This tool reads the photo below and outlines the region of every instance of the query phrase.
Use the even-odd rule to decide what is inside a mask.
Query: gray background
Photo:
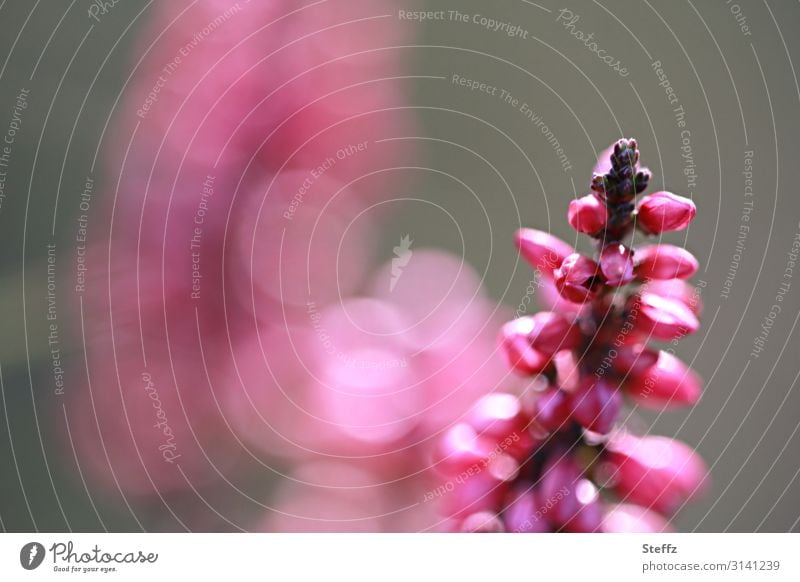
[[[703,330],[676,349],[708,381],[702,401],[690,411],[642,415],[653,431],[691,442],[712,466],[714,490],[704,501],[688,506],[676,521],[682,531],[783,531],[800,529],[800,460],[797,317],[800,304],[800,271],[796,270],[761,356],[753,359],[749,354],[783,279],[791,245],[800,228],[800,206],[794,174],[800,158],[800,91],[793,63],[800,63],[800,44],[794,31],[800,22],[800,5],[788,2],[552,2],[449,0],[425,3],[430,10],[453,9],[513,23],[528,31],[527,39],[491,32],[471,22],[435,21],[417,25],[416,47],[406,49],[412,74],[440,77],[415,81],[411,102],[419,107],[420,125],[409,132],[419,139],[420,164],[457,177],[475,194],[442,173],[418,171],[413,182],[397,185],[395,195],[419,197],[439,204],[456,218],[466,243],[445,212],[431,213],[427,204],[400,204],[385,229],[377,259],[385,260],[402,234],[410,233],[417,247],[440,246],[461,254],[485,277],[485,285],[497,300],[516,307],[531,276],[511,246],[510,235],[520,225],[535,226],[575,241],[564,217],[571,197],[584,194],[597,152],[621,136],[638,138],[645,163],[655,174],[652,186],[694,197],[700,211],[690,230],[667,237],[694,251],[702,263]],[[0,67],[4,62],[0,95],[0,134],[5,132],[19,88],[31,89],[30,104],[15,144],[0,219],[0,297],[2,392],[0,423],[0,517],[4,530],[98,529],[77,476],[54,455],[44,410],[49,396],[42,380],[47,352],[45,336],[45,244],[52,240],[53,203],[58,188],[79,192],[109,112],[130,70],[130,51],[145,2],[121,1],[88,36],[87,2],[7,0],[0,9]],[[550,128],[571,162],[572,170],[564,172],[547,138],[516,109],[495,97],[452,84],[453,73],[491,84],[528,103]],[[659,59],[685,111],[697,177],[696,188],[687,188],[679,127],[651,65]],[[721,296],[736,248],[744,200],[744,151],[753,150],[754,204],[744,251],[727,300]],[[555,20],[564,6],[580,16],[575,28],[594,33],[599,46],[622,61],[631,74],[622,79]],[[77,206],[59,207],[55,238],[68,246]],[[107,527],[126,529],[132,524],[100,501]],[[736,22],[734,5],[744,14],[750,35]]]

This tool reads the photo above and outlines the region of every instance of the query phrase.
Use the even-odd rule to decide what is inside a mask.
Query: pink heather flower
[[[592,236],[604,229],[608,216],[605,203],[594,194],[589,194],[571,202],[568,211],[568,223],[577,231]]]
[[[658,234],[665,232],[685,230],[696,214],[696,206],[690,199],[667,192],[657,192],[643,198],[637,210],[637,225],[647,233]]]
[[[696,373],[677,358],[666,351],[660,351],[654,364],[647,367],[642,366],[632,370],[625,383],[626,393],[642,406],[660,409],[667,407],[674,407],[692,405],[699,400],[702,389],[702,381]]]
[[[612,243],[605,246],[601,252],[599,261],[600,269],[603,275],[605,284],[613,287],[617,287],[625,285],[629,283],[634,279],[633,258],[633,254],[631,250],[624,245],[619,243]]]
[[[681,247],[665,244],[657,244],[644,246],[637,249],[635,260],[637,277],[644,279],[668,280],[673,278],[686,279],[692,277],[697,271],[699,266],[697,261],[691,253]]]
[[[686,444],[665,437],[655,436],[636,437],[631,435],[622,434],[610,441],[608,448],[608,462],[613,468],[612,478],[615,490],[623,499],[655,510],[666,515],[672,514],[684,503],[702,493],[707,486],[708,469],[698,455]]]
[[[444,434],[434,461],[446,483],[457,483],[442,504],[445,515],[456,518],[449,527],[457,531],[526,532],[559,531],[579,532],[670,531],[664,516],[705,490],[707,467],[688,446],[664,437],[639,437],[625,433],[619,425],[624,401],[660,409],[696,403],[702,386],[697,374],[669,353],[647,347],[650,339],[674,341],[698,329],[699,297],[684,280],[695,272],[698,264],[687,251],[668,245],[649,245],[636,250],[627,245],[636,223],[636,197],[647,188],[651,172],[639,167],[639,152],[635,140],[620,140],[606,152],[607,161],[598,165],[591,182],[592,194],[571,203],[567,218],[572,226],[596,239],[596,260],[578,253],[562,241],[542,232],[523,228],[514,239],[525,259],[544,274],[542,293],[551,311],[512,320],[502,327],[501,343],[508,365],[519,374],[533,378],[529,386],[497,391],[479,400],[468,415]]]
[[[594,261],[578,253],[573,253],[564,259],[558,269],[554,273],[556,287],[564,298],[575,303],[582,303],[592,299],[597,288],[597,282],[599,274],[599,267]]]
[[[565,242],[547,233],[532,229],[524,228],[517,231],[514,236],[515,244],[524,258],[534,270],[538,271],[547,277],[552,277],[553,271],[560,266],[566,257],[574,252],[573,248]]]

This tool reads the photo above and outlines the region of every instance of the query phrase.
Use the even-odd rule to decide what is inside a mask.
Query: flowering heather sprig
[[[561,296],[553,311],[519,318],[504,325],[499,340],[509,365],[516,373],[533,378],[530,389],[518,394],[497,391],[478,400],[469,416],[446,432],[437,451],[437,466],[454,486],[446,487],[442,507],[454,530],[487,532],[600,531],[659,531],[669,529],[668,516],[705,489],[708,471],[699,456],[687,445],[661,436],[636,436],[619,427],[624,400],[657,409],[694,404],[700,397],[701,379],[671,353],[647,346],[650,339],[672,342],[698,329],[698,300],[685,280],[699,268],[696,259],[685,249],[665,244],[653,244],[634,250],[625,242],[636,227],[645,235],[684,229],[697,212],[692,201],[663,191],[636,199],[650,183],[650,172],[640,167],[636,140],[619,140],[591,181],[591,193],[570,203],[567,219],[573,228],[595,239],[596,251],[593,259],[578,253],[566,243],[540,230],[522,229],[514,237],[521,254]]]

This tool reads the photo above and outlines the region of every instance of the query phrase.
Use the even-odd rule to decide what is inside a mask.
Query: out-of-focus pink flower
[[[87,330],[98,339],[87,347],[89,382],[71,394],[68,409],[79,459],[88,474],[120,492],[154,500],[225,480],[242,458],[259,466],[311,466],[310,471],[336,471],[315,461],[337,455],[379,482],[423,474],[430,450],[430,436],[468,409],[473,399],[506,373],[499,362],[482,363],[478,356],[494,351],[492,312],[478,285],[466,284],[476,301],[445,293],[434,302],[416,301],[430,318],[387,298],[355,299],[354,290],[365,288],[374,226],[382,217],[367,207],[392,195],[389,166],[405,165],[410,158],[405,141],[382,139],[406,134],[413,121],[406,106],[402,49],[408,30],[402,21],[380,17],[388,3],[331,2],[299,6],[287,1],[236,4],[225,0],[176,1],[159,7],[140,39],[143,57],[136,69],[106,165],[107,174],[119,176],[118,189],[93,229],[91,276],[84,299]],[[277,506],[331,509],[338,530],[429,527],[432,505],[410,513],[408,520],[375,518],[390,501],[403,499],[406,508],[419,502],[398,487],[375,488],[374,504],[362,496],[319,495],[279,489]],[[271,520],[277,528],[318,529],[305,519]],[[427,263],[433,272],[453,263],[445,254]],[[325,511],[311,512],[317,526],[325,522]],[[408,478],[407,488],[422,487],[420,477]],[[426,322],[444,337],[434,342]],[[367,504],[375,514],[356,515]]]
[[[367,242],[374,236],[374,225],[367,219],[357,220],[361,206],[355,203],[352,194],[337,181],[323,175],[308,186],[308,172],[289,171],[264,181],[258,191],[248,191],[235,212],[235,229],[230,232],[226,246],[226,286],[248,313],[254,313],[261,321],[280,320],[275,308],[282,304],[289,308],[305,310],[309,302],[321,306],[351,294],[365,278],[368,263],[372,259]],[[292,201],[292,195],[305,191],[305,199],[298,203]]]
[[[684,230],[696,215],[696,206],[690,199],[667,192],[657,192],[642,198],[637,210],[637,225],[648,233],[655,234],[666,232]]]

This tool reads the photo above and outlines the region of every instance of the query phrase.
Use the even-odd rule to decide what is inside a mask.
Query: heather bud
[[[582,303],[592,298],[595,293],[594,289],[597,281],[599,267],[594,261],[578,253],[573,253],[565,258],[559,268],[554,271],[556,287],[564,298],[575,303]]]
[[[494,445],[490,439],[480,436],[473,427],[465,423],[459,423],[449,428],[438,443],[437,449],[434,453],[434,461],[440,470],[447,473],[455,473],[483,463],[491,455]]]
[[[524,228],[518,230],[514,236],[514,242],[525,260],[535,269],[547,277],[551,277],[554,271],[563,261],[569,255],[574,252],[573,248],[565,242],[547,233],[532,229]]]
[[[509,486],[507,482],[497,480],[487,471],[481,469],[481,465],[474,465],[461,471],[437,487],[442,488],[446,491],[439,500],[439,510],[445,516],[457,518],[464,518],[474,513],[487,511],[495,512],[507,494]]]
[[[555,527],[573,532],[592,532],[599,528],[602,521],[602,512],[596,487],[589,480],[582,478],[582,472],[577,462],[570,456],[556,454],[544,467],[539,499],[553,507],[547,517]]]
[[[570,395],[570,401],[572,417],[587,429],[600,434],[606,434],[611,431],[622,404],[622,400],[617,389],[609,384],[606,380],[592,376],[585,376],[580,382],[577,390]]]
[[[696,316],[684,302],[678,299],[663,296],[650,292],[644,292],[629,303],[630,316],[636,331],[651,336],[656,339],[664,341],[673,341],[695,332],[699,329],[699,322]]]
[[[553,431],[560,429],[565,425],[569,417],[570,411],[568,394],[559,388],[551,387],[542,392],[534,404],[534,413],[533,417],[536,423],[546,430]]]
[[[505,438],[507,436],[523,431],[527,421],[522,413],[520,399],[510,393],[498,392],[481,397],[472,407],[468,417],[469,423],[478,433]]]
[[[633,257],[633,252],[624,245],[617,243],[612,243],[604,247],[600,255],[600,269],[604,277],[604,282],[610,286],[622,286],[627,284],[634,279]]]
[[[612,358],[611,367],[616,373],[624,377],[630,375],[640,374],[652,366],[657,362],[659,355],[658,351],[648,348],[643,343],[631,343],[620,346],[616,351],[616,357]]]
[[[686,444],[666,437],[654,436],[637,437],[623,433],[608,444],[608,458],[614,470],[615,488],[621,497],[645,507],[652,508],[664,514],[671,514],[685,502],[705,491],[708,471],[700,457]]]
[[[561,350],[573,349],[579,346],[582,336],[579,328],[561,315],[551,312],[540,312],[529,318],[532,324],[529,337],[534,348],[547,355],[551,355]]]
[[[638,208],[638,224],[646,233],[659,234],[663,232],[683,230],[687,227],[696,214],[696,206],[691,200],[668,192],[657,192],[643,198]]]
[[[700,295],[700,288],[694,288],[685,281],[681,279],[670,279],[666,280],[650,280],[646,282],[646,290],[660,296],[678,300],[688,307],[694,314],[699,316],[702,311],[703,307]]]
[[[694,275],[697,271],[699,266],[697,260],[689,251],[677,246],[665,244],[657,244],[638,248],[636,252],[636,275],[642,279],[651,279],[666,280],[675,278],[686,279]]]
[[[677,358],[665,351],[659,351],[656,363],[648,368],[635,370],[629,377],[625,385],[627,393],[642,406],[654,408],[673,407],[695,404],[699,400],[702,388],[702,381],[696,373]]]
[[[545,517],[544,509],[536,494],[535,490],[531,487],[518,487],[510,493],[506,501],[506,508],[503,513],[504,520],[507,531],[518,533],[541,533],[549,531],[549,525]]]
[[[571,202],[568,211],[568,223],[577,231],[592,236],[602,232],[606,224],[608,213],[604,202],[593,194],[589,194]]]
[[[535,326],[531,317],[524,317],[505,323],[501,329],[500,338],[500,343],[509,366],[515,371],[523,375],[531,375],[540,373],[547,367],[551,358],[534,348],[531,344],[529,335]]]

